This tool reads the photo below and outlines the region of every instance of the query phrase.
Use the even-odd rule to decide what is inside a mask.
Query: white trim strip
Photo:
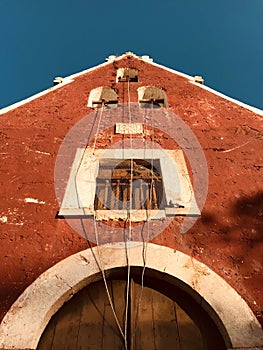
[[[194,77],[186,74],[164,66],[156,63],[154,62],[148,62],[151,64],[157,67],[165,70],[171,73],[176,74],[185,78],[189,80],[189,82],[195,85],[220,97],[236,104],[242,107],[262,116],[263,116],[263,110],[260,109],[249,105],[228,96],[212,88],[194,81]]]
[[[120,56],[110,56],[108,61],[93,67],[71,75],[67,77],[63,78],[63,82],[53,87],[51,87],[43,91],[23,100],[9,106],[0,109],[0,115],[8,112],[23,105],[32,101],[46,94],[64,86],[74,81],[74,79],[82,75],[90,72],[99,68],[106,66],[114,61],[118,61],[129,55],[148,63],[154,66],[165,70],[171,73],[178,75],[187,79],[193,84],[214,94],[229,101],[234,103],[259,115],[263,116],[263,110],[249,105],[230,97],[207,86],[194,82],[194,77],[151,61],[147,56],[142,56],[140,57],[132,53],[128,52]]]
[[[212,88],[205,85],[200,84],[193,81],[191,81],[189,82],[199,87],[216,95],[220,97],[236,104],[242,107],[251,111],[256,114],[263,116],[263,110],[260,109],[249,105],[240,101],[230,97]]]

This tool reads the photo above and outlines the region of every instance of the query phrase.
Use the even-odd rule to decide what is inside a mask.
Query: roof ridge
[[[0,109],[0,115],[6,113],[10,111],[34,100],[48,93],[53,91],[74,81],[74,79],[82,75],[105,66],[115,61],[119,61],[126,57],[131,56],[137,59],[141,60],[154,66],[165,70],[173,74],[176,74],[180,76],[189,80],[189,82],[199,87],[229,101],[238,105],[259,115],[263,116],[263,110],[262,110],[230,97],[212,88],[196,82],[194,77],[165,66],[154,62],[150,56],[146,55],[139,56],[130,51],[120,55],[110,55],[104,60],[107,61],[97,65],[79,72],[70,75],[61,79],[61,83],[51,87],[20,101]]]

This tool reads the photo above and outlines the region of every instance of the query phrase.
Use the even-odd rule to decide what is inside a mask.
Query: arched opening
[[[152,86],[143,86],[139,88],[138,89],[138,98],[140,106],[140,107],[145,108],[156,108],[165,107],[165,108],[169,107],[167,100],[166,92],[161,88],[160,87]]]
[[[179,280],[170,281],[161,273],[157,273],[149,269],[145,271],[143,287],[141,281],[142,269],[133,267],[131,271],[131,277],[129,289],[127,328],[127,339],[128,349],[139,350],[160,350],[164,349],[185,350],[223,350],[228,348],[230,341],[226,345],[222,335],[209,314],[195,298],[181,288]],[[116,323],[105,288],[104,282],[100,280],[85,287],[80,291],[57,312],[51,319],[40,339],[37,350],[55,350],[70,349],[74,350],[87,349],[124,349],[124,340]],[[125,268],[112,270],[107,278],[107,283],[116,313],[123,333],[125,329],[126,298],[127,285]]]
[[[145,251],[146,245],[135,242],[129,246],[128,252],[121,244],[108,244],[85,250],[70,256],[53,266],[36,279],[21,295],[12,306],[0,324],[0,349],[37,349],[40,339],[50,320],[62,306],[84,288],[101,279],[102,268],[108,280],[127,280],[127,253],[132,278],[140,287],[142,271],[145,267],[144,285],[155,292],[159,292],[178,304],[198,326],[202,335],[210,332],[208,326],[213,324],[225,342],[222,349],[255,348],[262,346],[263,342],[263,334],[261,326],[244,300],[227,282],[205,265],[193,258],[179,251],[147,242],[147,255]],[[201,315],[208,315],[208,323],[203,322]],[[203,324],[208,324],[203,331]],[[213,339],[213,350],[216,343]],[[115,348],[123,349],[123,346]]]
[[[87,106],[93,108],[99,108],[103,106],[107,108],[116,108],[118,105],[118,95],[116,91],[112,88],[107,86],[102,86],[94,89],[90,91],[88,102]]]
[[[138,82],[138,71],[137,69],[127,68],[119,68],[117,71],[116,82]]]

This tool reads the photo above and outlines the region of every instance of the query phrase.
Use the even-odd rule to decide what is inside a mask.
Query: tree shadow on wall
[[[239,238],[242,242],[242,240],[247,241],[248,245],[252,247],[254,243],[263,241],[263,190],[250,196],[244,196],[240,198],[237,198],[225,215],[230,221],[225,220],[225,221],[216,214],[209,212],[205,212],[201,219],[202,223],[206,226],[212,225],[216,227],[217,233],[221,233],[226,235],[225,239],[231,241],[233,232],[240,232],[240,236]]]
[[[220,212],[216,213],[207,212],[202,215],[201,220],[207,231],[217,236],[216,246],[219,254],[223,253],[232,263],[235,269],[232,272],[226,267],[226,274],[230,279],[236,268],[235,275],[241,274],[246,282],[246,288],[248,285],[255,286],[251,288],[259,289],[262,284],[262,256],[263,234],[263,190],[250,196],[244,196],[233,201],[231,206],[222,211],[223,216],[220,216]],[[259,307],[254,305],[255,313],[262,325],[263,319],[263,312]],[[251,279],[253,276],[253,283]]]

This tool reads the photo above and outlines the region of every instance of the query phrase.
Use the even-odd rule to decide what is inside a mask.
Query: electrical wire
[[[130,285],[131,274],[130,257],[130,245],[127,243],[126,226],[125,224],[125,235],[124,233],[126,259],[127,263],[127,280],[126,295],[125,318],[124,333],[117,316],[108,286],[100,250],[99,247],[99,237],[95,215],[93,215],[94,230],[97,250],[97,258],[91,246],[91,248],[98,267],[101,272],[107,295],[113,314],[116,323],[124,342],[125,350],[128,350],[128,317],[129,307]],[[151,138],[152,145],[151,174],[151,180],[148,189],[149,198],[145,199],[149,202],[146,205],[146,212],[147,232],[146,243],[144,237],[144,224],[141,232],[143,247],[142,252],[143,266],[141,278],[141,289],[138,301],[135,319],[136,323],[132,336],[133,338],[138,326],[138,321],[139,311],[141,303],[144,285],[144,277],[146,268],[147,244],[150,238],[150,226],[152,203],[153,179],[153,153],[154,133]],[[132,219],[133,191],[133,158],[130,161],[130,175],[129,208],[127,208],[128,235],[128,241],[132,241]],[[92,151],[92,155],[94,156],[100,127],[104,108],[104,100],[101,107]],[[132,123],[130,96],[130,81],[128,77],[128,110],[129,124]],[[78,201],[80,208],[80,200],[78,195],[76,178],[86,150],[89,144],[87,143],[77,170],[75,176],[75,184]],[[81,220],[82,227],[87,241],[88,241],[87,233],[82,218]],[[133,146],[132,134],[130,134],[130,150]],[[146,143],[148,142],[144,142],[146,148],[147,148]],[[94,119],[93,128],[95,124],[95,120]],[[153,100],[152,102],[152,109],[153,107]]]
[[[128,344],[127,340],[128,334],[128,316],[129,306],[130,284],[130,275],[131,269],[129,259],[129,253],[130,247],[127,247],[126,230],[125,231],[124,237],[125,243],[125,248],[127,267],[127,277],[126,296],[125,317],[125,326],[124,330],[125,344],[125,350],[128,350]],[[127,219],[128,219],[129,227],[129,235],[128,237],[129,243],[132,239],[132,223],[131,219],[132,209],[132,192],[133,170],[133,159],[131,159],[130,162],[130,174],[131,172],[130,181],[129,202],[129,207]],[[130,80],[128,76],[128,111],[129,123],[130,125],[132,121],[130,105]],[[130,134],[130,149],[132,149],[132,134]]]
[[[99,238],[96,220],[94,212],[93,219],[94,229],[96,242],[98,259],[97,259],[95,254],[91,245],[90,246],[93,255],[97,265],[102,275],[107,295],[112,311],[115,321],[122,337],[125,341],[124,333],[122,329],[116,313],[112,299],[109,290],[106,278],[105,271],[99,249]],[[75,184],[75,188],[79,209],[81,206],[80,200],[77,188],[77,176],[87,148],[88,148],[89,141],[88,139],[76,172],[74,178]],[[92,150],[92,155],[94,155],[99,131],[103,112],[104,108],[104,102],[103,100],[99,115],[99,119],[96,131],[95,136],[94,142]],[[82,218],[80,219],[83,232],[87,242],[89,242],[88,237],[83,220]],[[97,118],[98,112],[95,117],[92,128],[94,128],[95,122]]]
[[[94,228],[96,240],[97,253],[99,258],[99,262],[101,267],[101,271],[105,287],[109,302],[117,325],[122,337],[124,340],[125,342],[125,334],[124,334],[118,319],[114,306],[109,290],[106,278],[105,271],[103,267],[102,259],[101,256],[99,248],[99,238],[97,229],[97,225],[95,215],[93,217],[94,224]]]
[[[146,263],[148,243],[150,239],[150,223],[151,217],[149,214],[149,209],[146,203],[146,211],[147,233],[146,241],[144,238],[144,225],[143,225],[141,233],[142,241],[143,245],[142,252],[143,267],[141,277],[141,287],[137,305],[135,316],[135,325],[134,329],[132,333],[132,338],[134,338],[139,324],[138,320],[140,307],[143,293],[144,285],[144,279],[146,268]],[[150,205],[152,202],[152,193],[153,187],[152,189],[153,175],[153,154],[154,136],[154,132],[152,120],[153,116],[153,100],[151,103],[150,130],[152,131],[151,146],[152,151],[151,168],[151,178],[150,195],[150,199],[149,197]],[[144,134],[144,157],[145,157],[147,146],[146,134]],[[143,118],[143,124],[145,125],[146,121],[145,116],[146,112],[145,111]]]
[[[97,128],[95,136],[95,138],[94,142],[92,155],[94,155],[94,154],[96,147],[97,140],[98,136],[98,132],[100,128],[101,121],[103,112],[104,110],[105,102],[106,101],[102,100],[102,106],[101,104],[99,119]]]

